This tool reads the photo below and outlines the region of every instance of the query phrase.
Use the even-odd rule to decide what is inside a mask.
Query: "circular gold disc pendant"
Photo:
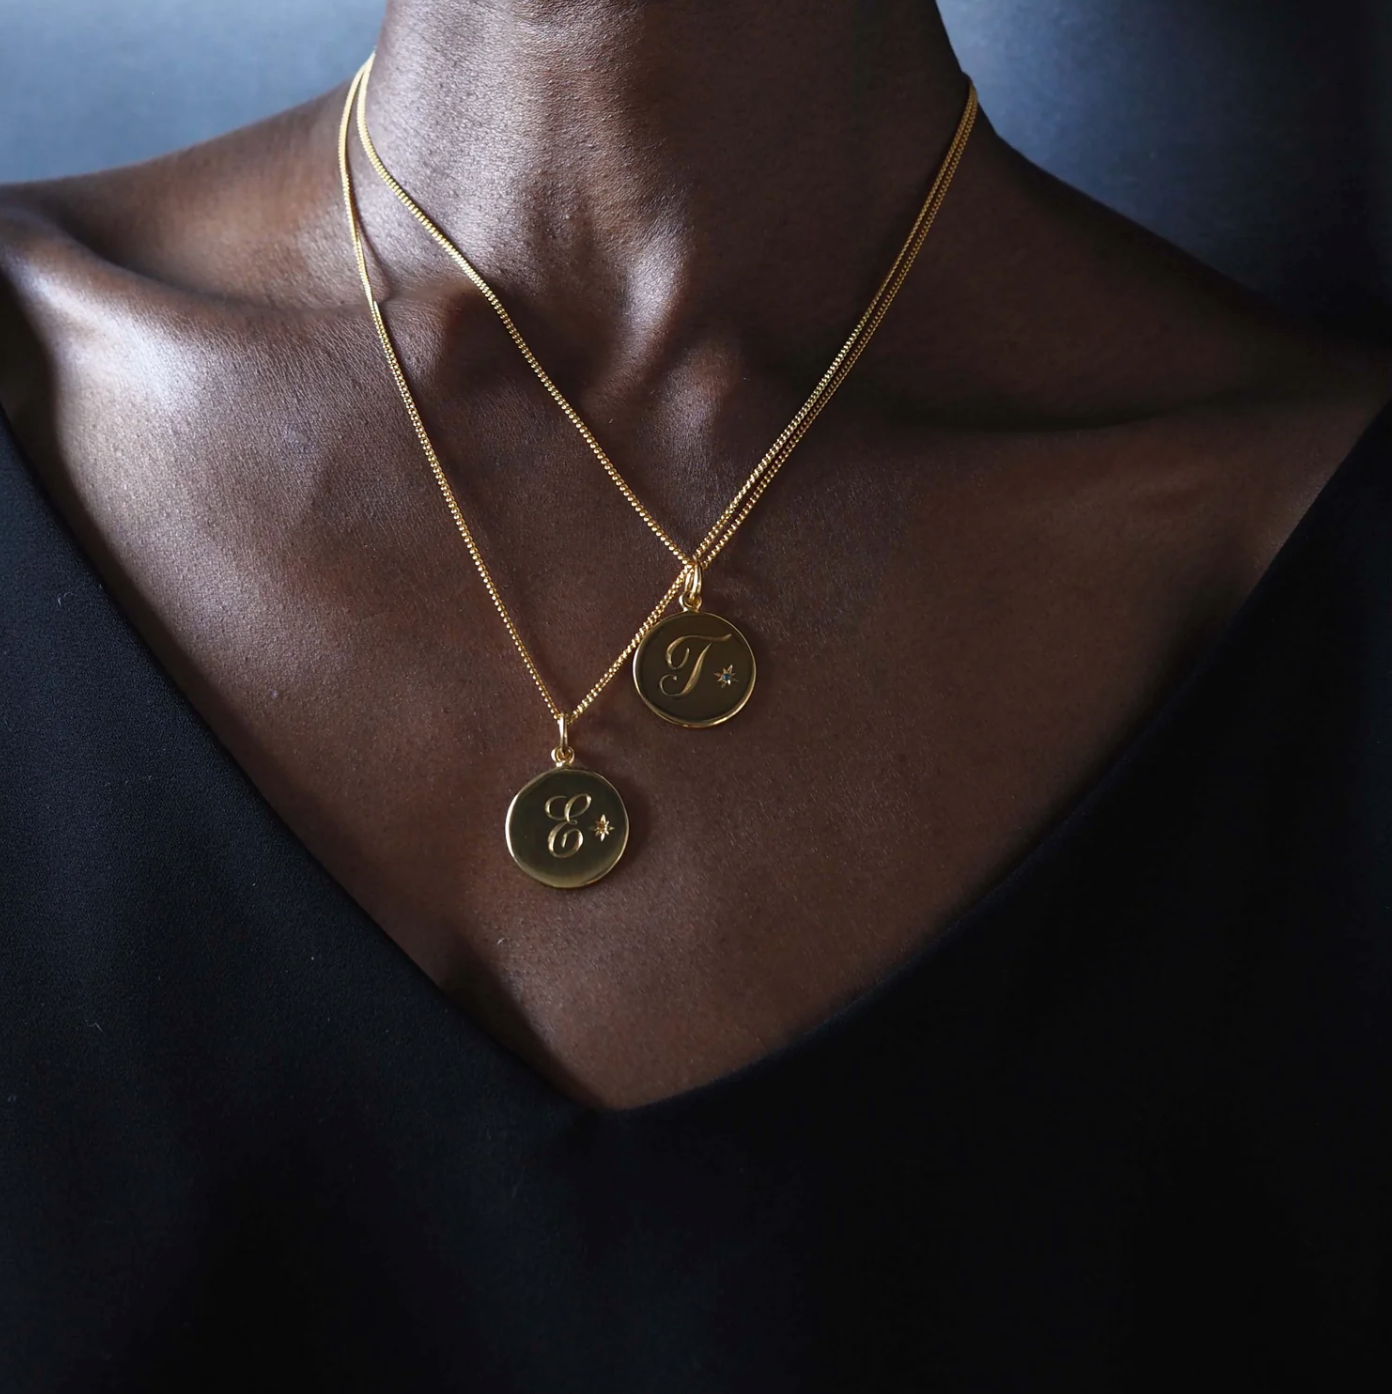
[[[648,707],[669,722],[689,728],[716,726],[734,716],[746,704],[756,681],[756,665],[752,648],[741,632],[730,622],[712,613],[692,610],[668,617],[653,628],[635,653],[632,674],[639,694]]]
[[[513,797],[506,816],[506,838],[509,851],[522,870],[541,883],[558,888],[576,888],[596,882],[613,869],[625,851],[629,829],[627,813],[618,791],[603,776],[575,766],[557,766],[533,778]]]

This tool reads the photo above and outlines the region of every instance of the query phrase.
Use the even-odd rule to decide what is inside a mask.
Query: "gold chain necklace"
[[[557,887],[577,887],[597,881],[617,864],[628,841],[628,816],[618,791],[604,777],[575,764],[568,732],[632,656],[635,687],[648,707],[669,722],[692,729],[717,725],[733,717],[749,699],[757,675],[753,650],[734,624],[702,610],[702,574],[743,524],[777,473],[863,353],[908,274],[944,200],[968,142],[979,107],[972,83],[957,130],[905,242],[866,310],[805,403],[762,458],[696,548],[687,553],[670,536],[631,489],[590,430],[540,364],[494,291],[457,247],[391,175],[375,150],[366,123],[366,93],[375,54],[355,75],[346,97],[339,129],[338,160],[347,219],[358,271],[381,348],[409,419],[450,514],[494,606],[560,733],[549,768],[528,782],[511,800],[505,822],[506,843],[516,863],[535,880]],[[380,178],[482,294],[549,395],[575,427],[609,477],[651,531],[681,563],[680,572],[625,647],[575,707],[567,710],[554,697],[500,594],[436,452],[406,378],[371,284],[347,152],[354,110],[363,149]],[[666,616],[675,601],[680,613]]]

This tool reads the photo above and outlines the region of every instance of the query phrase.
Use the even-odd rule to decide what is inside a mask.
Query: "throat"
[[[391,0],[380,39],[367,113],[373,134],[388,166],[513,306],[533,303],[588,342],[669,337],[674,324],[728,317],[737,302],[743,334],[775,320],[781,337],[819,333],[826,323],[842,324],[913,212],[960,114],[965,87],[935,8],[918,0],[832,0],[811,10],[797,0],[662,0]],[[378,191],[366,211],[395,276],[440,274],[435,249],[391,213]]]

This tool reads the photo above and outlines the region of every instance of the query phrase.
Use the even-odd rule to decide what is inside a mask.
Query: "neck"
[[[679,323],[738,315],[742,333],[778,321],[778,337],[812,334],[820,341],[855,317],[909,224],[959,116],[966,89],[935,8],[922,0],[496,0],[389,0],[367,110],[374,137],[388,166],[510,302],[569,320],[576,334],[667,338]],[[387,246],[395,274],[444,270],[423,241],[393,232]],[[374,222],[397,218],[373,191]]]

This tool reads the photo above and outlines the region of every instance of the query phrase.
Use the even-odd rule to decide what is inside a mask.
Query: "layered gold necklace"
[[[904,282],[946,196],[974,126],[979,104],[972,84],[956,132],[906,240],[865,311],[804,404],[766,452],[695,548],[684,550],[637,497],[592,432],[540,364],[496,294],[472,264],[389,172],[373,145],[366,121],[366,99],[373,61],[371,56],[350,83],[340,123],[338,157],[344,202],[357,267],[382,352],[422,451],[480,579],[559,732],[549,767],[527,782],[512,799],[505,817],[505,842],[516,864],[540,883],[569,889],[597,882],[619,862],[628,841],[629,819],[619,792],[602,776],[577,764],[569,739],[572,728],[630,660],[633,682],[644,705],[662,719],[690,730],[714,727],[736,716],[752,695],[757,671],[753,649],[735,624],[703,609],[703,574],[730,542],[781,468],[863,353]],[[383,182],[484,297],[550,397],[570,421],[622,496],[681,565],[676,577],[619,654],[577,704],[567,709],[553,694],[503,600],[431,440],[403,370],[371,283],[349,165],[348,138],[354,115],[363,151]]]

